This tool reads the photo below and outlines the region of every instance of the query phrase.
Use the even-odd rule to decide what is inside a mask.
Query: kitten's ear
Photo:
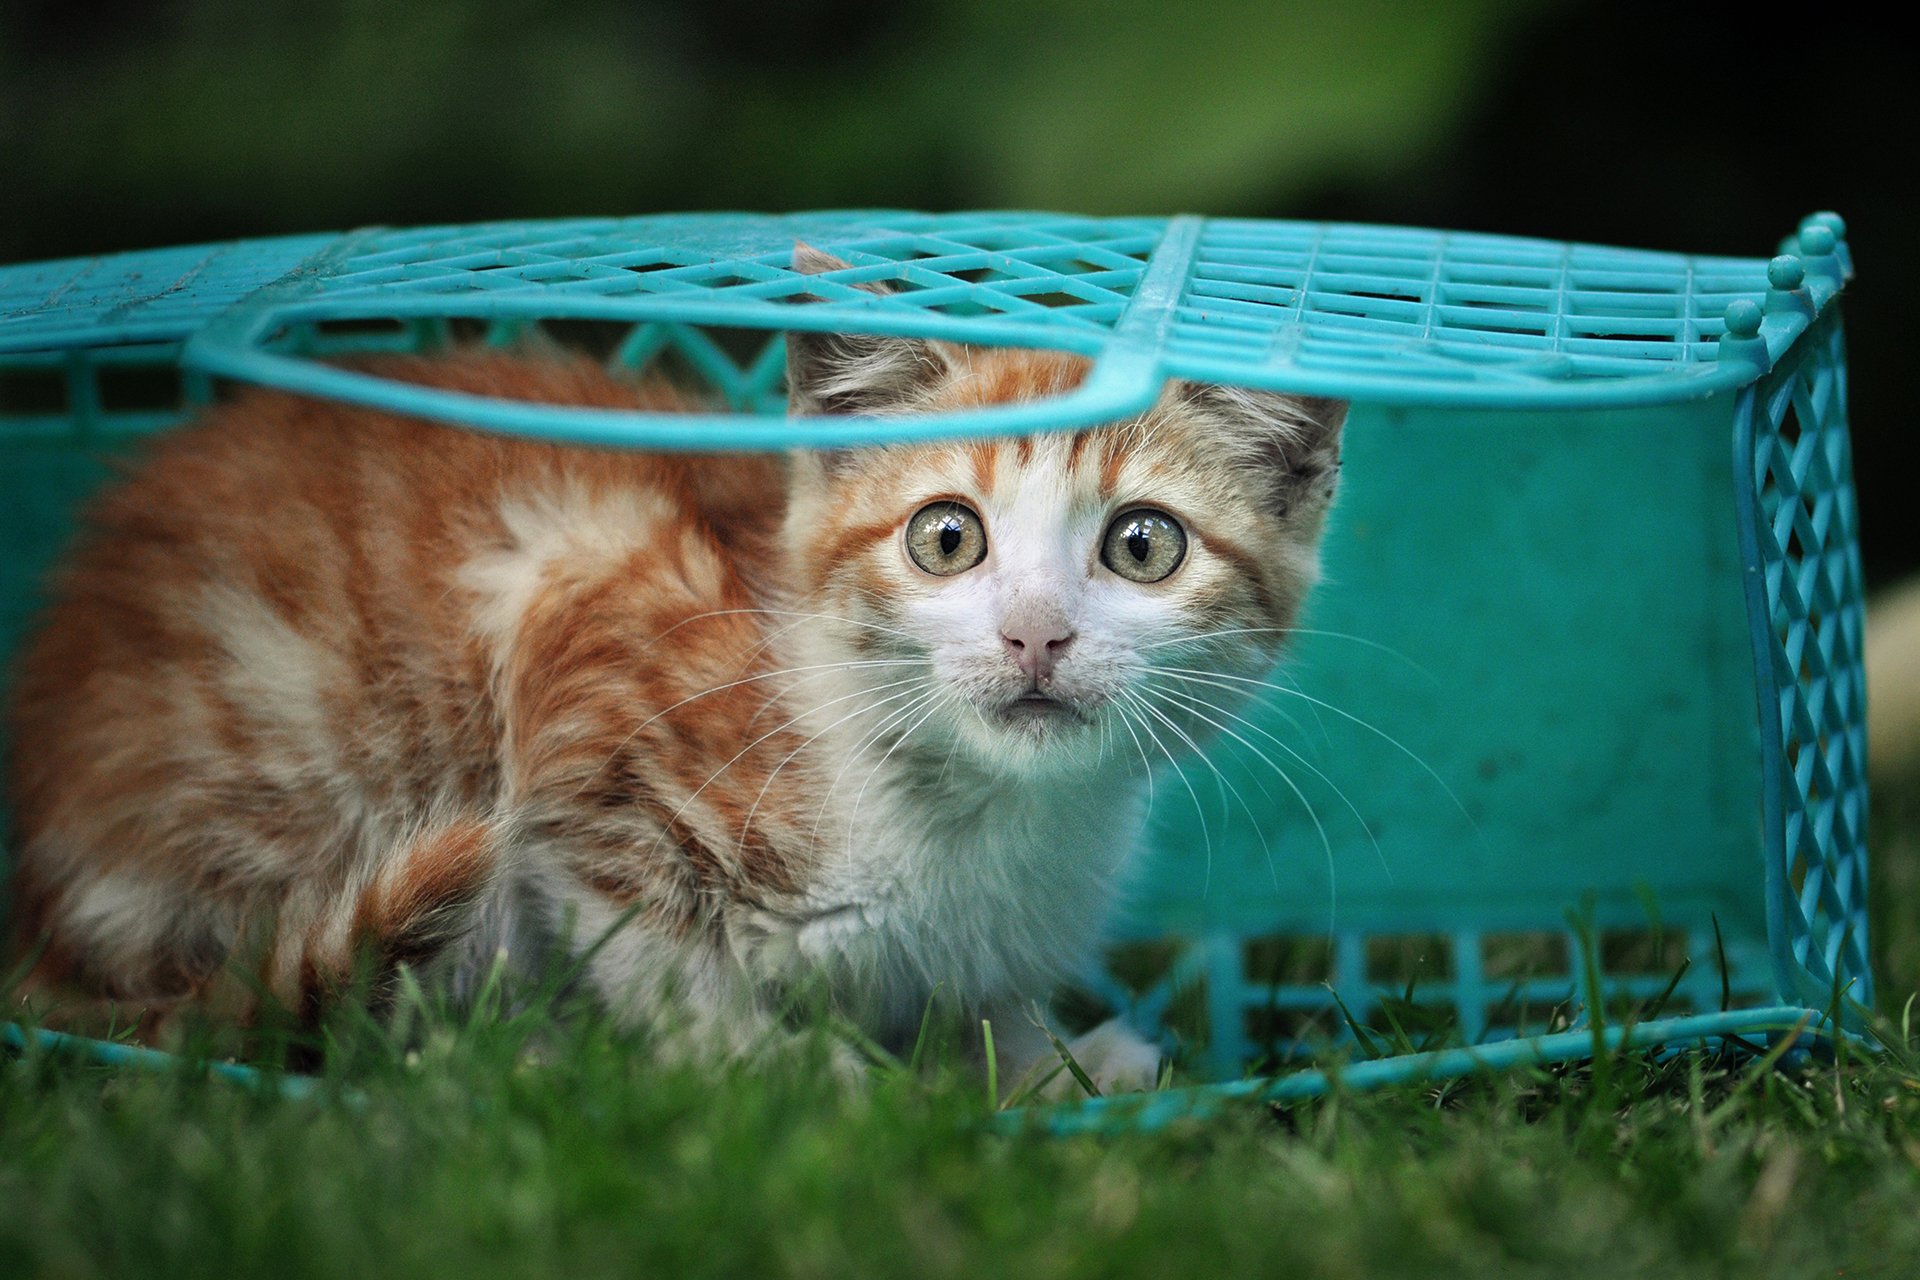
[[[838,414],[879,412],[902,404],[952,372],[952,349],[948,344],[921,340],[851,334],[789,331],[787,335],[787,370],[790,411],[797,414]],[[803,242],[795,242],[791,269],[809,275],[851,269],[852,264]],[[852,286],[883,297],[894,291],[885,281],[861,282]]]
[[[1347,401],[1321,397],[1306,397],[1236,387],[1182,383],[1179,391],[1187,402],[1212,417],[1251,449],[1251,458],[1273,481],[1281,515],[1305,501],[1330,498],[1340,468],[1340,434],[1349,408]]]

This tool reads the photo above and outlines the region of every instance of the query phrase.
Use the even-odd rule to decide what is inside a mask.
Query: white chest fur
[[[1088,961],[1121,883],[1142,816],[1137,781],[1117,768],[1065,777],[997,777],[962,769],[923,760],[901,760],[868,787],[856,814],[847,814],[815,881],[789,911],[754,913],[733,931],[743,959],[763,977],[814,971],[826,974],[838,999],[881,1034],[915,1026],[935,987],[974,1006],[1012,998],[1041,1000]]]

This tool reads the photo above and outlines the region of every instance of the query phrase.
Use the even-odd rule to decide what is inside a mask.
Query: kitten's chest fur
[[[1088,961],[1141,823],[1136,780],[1091,760],[1085,770],[1045,779],[997,777],[930,747],[907,748],[882,765],[857,801],[824,797],[834,841],[814,853],[808,882],[767,909],[742,909],[729,918],[729,936],[751,972],[781,979],[817,972],[829,979],[835,996],[881,1034],[911,1031],[934,990],[973,1005],[1049,990]],[[821,754],[826,764],[845,746],[837,743]]]

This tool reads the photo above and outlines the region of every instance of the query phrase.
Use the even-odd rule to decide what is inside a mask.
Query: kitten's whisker
[[[699,621],[730,616],[746,616],[791,617],[796,620],[762,635],[759,641],[741,655],[740,669],[745,670],[781,637],[808,620],[835,621],[913,639],[909,633],[897,629],[829,613],[747,607],[738,607],[722,610],[710,610],[681,619],[646,642],[647,649],[683,627]],[[826,669],[838,669],[840,664],[820,664]],[[912,661],[912,659],[885,659],[884,661]],[[788,671],[806,670],[808,668],[792,668]],[[881,661],[873,659],[863,659],[859,661]]]
[[[1334,635],[1383,648],[1375,643],[1356,636],[1346,636],[1342,633],[1318,632],[1288,627],[1240,627],[1163,640],[1140,646],[1142,651],[1174,646],[1191,646],[1198,649],[1232,637],[1259,634],[1287,635],[1296,634],[1317,634]],[[1296,718],[1284,710],[1275,710],[1304,735],[1305,731]],[[1274,676],[1291,679],[1283,667],[1275,666],[1269,668]],[[1314,716],[1322,737],[1326,737],[1324,725],[1315,711]],[[1203,655],[1193,653],[1184,655],[1190,660]],[[1402,654],[1393,654],[1407,661]]]
[[[1163,753],[1189,793],[1202,829],[1205,852],[1205,869],[1203,879],[1203,898],[1210,893],[1211,869],[1213,846],[1204,807],[1198,799],[1197,793],[1183,771],[1179,769],[1178,762],[1149,722],[1142,716],[1138,722]],[[1121,690],[1121,694],[1139,710],[1148,711],[1152,709],[1132,690]]]
[[[644,731],[665,716],[704,697],[761,681],[808,671],[820,671],[888,666],[916,665],[908,660],[856,660],[846,662],[815,664],[800,667],[779,669],[724,683],[685,697],[654,713],[635,727],[614,747],[600,767],[603,769],[610,764]]]
[[[1460,814],[1468,820],[1478,838],[1485,844],[1485,838],[1480,826],[1445,779],[1420,756],[1398,740],[1360,717],[1297,689],[1292,689],[1266,681],[1220,672],[1210,672],[1181,668],[1158,668],[1159,673],[1211,676],[1299,698],[1317,707],[1323,708],[1374,734],[1394,748],[1423,770],[1445,793]]]
[[[1142,650],[1189,644],[1198,644],[1240,635],[1271,634],[1286,636],[1308,636],[1342,640],[1377,650],[1403,663],[1435,684],[1443,683],[1435,673],[1403,652],[1391,646],[1364,636],[1329,630],[1291,627],[1250,627],[1226,629],[1164,640],[1138,646]]]
[[[1292,633],[1292,628],[1278,627],[1237,627],[1173,637],[1136,646],[1141,651],[1149,651],[1168,647],[1205,645],[1232,637],[1252,635],[1269,635],[1284,636]]]
[[[866,733],[849,754],[826,791],[821,795],[814,825],[809,838],[810,848],[817,848],[819,834],[830,800],[854,762],[894,724],[901,722],[916,711],[927,701],[939,696],[942,691],[937,685],[888,715],[882,722]]]
[[[949,772],[961,742],[961,736],[957,733],[953,733],[951,746],[935,783],[936,790],[943,784]],[[950,695],[948,702],[956,701]]]
[[[1118,716],[1121,724],[1127,731],[1134,742],[1142,763],[1148,791],[1148,815],[1152,813],[1155,801],[1154,771],[1138,735],[1133,729],[1132,720],[1124,703],[1117,700],[1112,704]]]
[[[743,607],[702,612],[682,619],[646,642],[648,647],[683,627],[699,621],[725,616],[748,615],[791,617],[797,619],[794,625],[810,620],[826,620],[900,636],[909,640],[916,639],[910,633],[903,630],[831,613],[749,607]]]
[[[687,796],[662,828],[649,852],[655,849],[690,806],[707,788],[753,749],[804,717],[796,717],[755,739],[733,755]],[[823,704],[816,711],[837,702],[870,694],[878,691],[862,689]],[[914,690],[908,689],[880,701],[885,702],[912,695]],[[918,677],[896,682],[894,684],[913,684],[918,682]]]
[[[890,758],[912,735],[928,719],[941,708],[940,698],[931,699],[925,712],[911,725],[900,734],[864,779],[850,811],[848,825],[848,840],[853,841],[859,811],[868,787]],[[936,690],[938,694],[945,690]]]
[[[1381,650],[1409,666],[1436,686],[1440,684],[1439,679],[1430,671],[1402,653],[1378,642],[1345,633],[1293,627],[1245,627],[1227,629],[1156,642],[1140,647],[1144,650],[1177,645],[1201,646],[1230,637],[1259,634],[1324,636],[1348,640]],[[1330,745],[1331,740],[1317,711],[1312,711],[1322,739]],[[1276,676],[1293,680],[1283,667],[1274,667],[1271,672]],[[1281,715],[1298,729],[1300,725],[1291,715],[1281,710]]]
[[[800,624],[794,621],[786,625],[766,631],[760,636],[759,640],[744,653],[739,670],[748,670],[756,662],[783,637]]]
[[[1239,737],[1231,729],[1209,718],[1202,712],[1212,710],[1239,720],[1226,710],[1184,691],[1160,687],[1144,682],[1140,686],[1141,692],[1170,703],[1176,710],[1190,715],[1229,737]],[[1248,775],[1267,800],[1278,803],[1278,799],[1257,774],[1249,770]],[[1246,744],[1250,750],[1258,750],[1250,744]]]
[[[1270,846],[1258,819],[1240,791],[1187,731],[1170,717],[1150,704],[1146,704],[1149,710],[1174,732],[1214,774],[1223,788],[1222,811],[1226,810],[1224,792],[1229,791],[1245,813],[1261,847],[1276,894],[1281,894],[1282,890]],[[1143,695],[1150,694],[1168,701],[1164,692],[1141,686],[1138,691]],[[1327,856],[1331,861],[1331,846],[1327,844]],[[1230,812],[1226,816],[1230,821]]]
[[[1302,721],[1283,707],[1267,702],[1266,707],[1284,719],[1288,725],[1305,738],[1311,737]],[[1298,688],[1298,681],[1281,665],[1269,669],[1268,674],[1276,678],[1288,681],[1291,687]],[[1167,673],[1191,673],[1196,669],[1175,667],[1154,667],[1148,673],[1149,677]],[[1316,711],[1309,706],[1308,711],[1315,718],[1316,730],[1320,737],[1326,738],[1325,728]]]
[[[643,652],[685,626],[704,620],[737,615],[752,615],[768,612],[757,608],[733,608],[722,610],[710,610],[684,618],[648,640],[643,648]],[[780,638],[799,625],[798,621],[773,630],[762,632],[756,642],[739,654],[738,671],[745,672]]]
[[[1197,707],[1205,705],[1236,719],[1242,719],[1210,703],[1162,689],[1142,688],[1144,692],[1180,706],[1252,751],[1278,775],[1300,803],[1315,826],[1322,844],[1329,877],[1330,893],[1330,912],[1336,877],[1335,859],[1327,831],[1314,808],[1300,788],[1282,768],[1255,745],[1226,725],[1209,717]],[[1248,812],[1267,857],[1270,873],[1277,893],[1281,891],[1270,848],[1260,829],[1260,823]],[[1272,800],[1263,784],[1261,790]]]
[[[749,830],[760,805],[779,772],[802,753],[807,747],[840,725],[896,699],[887,698],[862,706],[836,719],[804,740],[784,757],[769,773],[748,812],[741,828],[740,844],[744,845]],[[833,704],[824,703],[790,719],[782,729]],[[882,686],[866,692],[876,692],[902,684],[916,682],[911,679]],[[908,696],[904,693],[896,696]]]
[[[766,633],[746,654],[743,665],[749,664],[770,648],[781,638],[807,621],[820,620],[844,623],[889,635],[896,635],[913,642],[916,638],[906,631],[845,617],[837,614],[756,608],[739,608],[725,611],[715,611],[705,616],[717,616],[721,614],[764,614],[775,617],[793,616],[796,620]],[[908,646],[908,652],[895,654],[910,660],[919,656],[911,651],[913,646]]]
[[[1265,738],[1292,757],[1302,767],[1308,770],[1339,798],[1368,837],[1381,867],[1391,884],[1396,879],[1367,821],[1345,792],[1301,753],[1250,718],[1231,709],[1187,691],[1181,691],[1178,695],[1226,716]],[[1237,693],[1231,686],[1184,674],[1174,674],[1171,678],[1186,683],[1200,684]],[[1286,773],[1250,742],[1239,739],[1286,779]],[[1162,689],[1161,693],[1172,695],[1175,691]]]
[[[845,669],[837,664],[827,664],[821,669],[799,677],[788,686],[778,689],[766,698],[755,712],[745,723],[750,726],[762,717],[770,709],[785,700],[802,685],[829,677],[835,672]],[[892,687],[890,684],[878,687]]]
[[[1225,814],[1228,807],[1227,788],[1217,769],[1213,769],[1220,809]],[[1212,769],[1212,763],[1204,758],[1204,753],[1196,742],[1182,732],[1180,735],[1185,744],[1198,757]],[[1133,688],[1136,703],[1144,709],[1152,711],[1152,708],[1138,698],[1138,694],[1147,687],[1143,682]],[[1174,728],[1176,733],[1180,733],[1177,726],[1169,726]],[[1164,723],[1167,717],[1158,716]]]
[[[1316,707],[1309,705],[1307,709],[1314,722],[1316,731],[1323,746],[1332,751],[1332,740],[1325,721]],[[1275,678],[1284,681],[1289,688],[1304,692],[1304,688],[1298,678],[1282,664],[1271,669],[1269,674]],[[1304,737],[1308,736],[1305,728],[1298,718],[1271,702],[1263,704],[1283,717],[1287,723]],[[1190,672],[1192,669],[1170,668],[1170,671]]]

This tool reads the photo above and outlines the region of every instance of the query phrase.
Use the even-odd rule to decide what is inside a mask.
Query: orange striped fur
[[[16,937],[49,943],[40,971],[125,1000],[172,1000],[207,983],[263,918],[273,921],[260,976],[291,1007],[310,1000],[315,982],[345,979],[360,941],[417,961],[451,906],[484,895],[504,869],[499,830],[557,822],[573,831],[578,874],[637,893],[665,874],[682,893],[752,891],[793,874],[759,843],[709,854],[690,840],[682,867],[642,870],[630,865],[631,824],[656,831],[761,703],[752,687],[686,704],[630,740],[639,708],[661,709],[744,671],[763,635],[749,618],[690,618],[751,600],[750,576],[765,573],[782,501],[778,459],[689,459],[568,449],[489,436],[257,391],[158,443],[139,474],[92,505],[87,534],[57,575],[54,605],[21,656],[11,698],[10,798],[17,833]],[[462,575],[516,538],[501,510],[516,500],[560,502],[610,523],[583,536],[580,560],[554,564],[499,654],[475,628],[476,593]],[[608,406],[686,407],[665,387],[625,385],[584,364],[471,354],[443,360],[389,361],[385,372],[480,394]],[[751,793],[745,773],[708,798],[714,815],[680,820],[723,846],[721,807]],[[664,663],[646,645],[679,624],[678,643]],[[512,778],[521,813],[495,816]]]

